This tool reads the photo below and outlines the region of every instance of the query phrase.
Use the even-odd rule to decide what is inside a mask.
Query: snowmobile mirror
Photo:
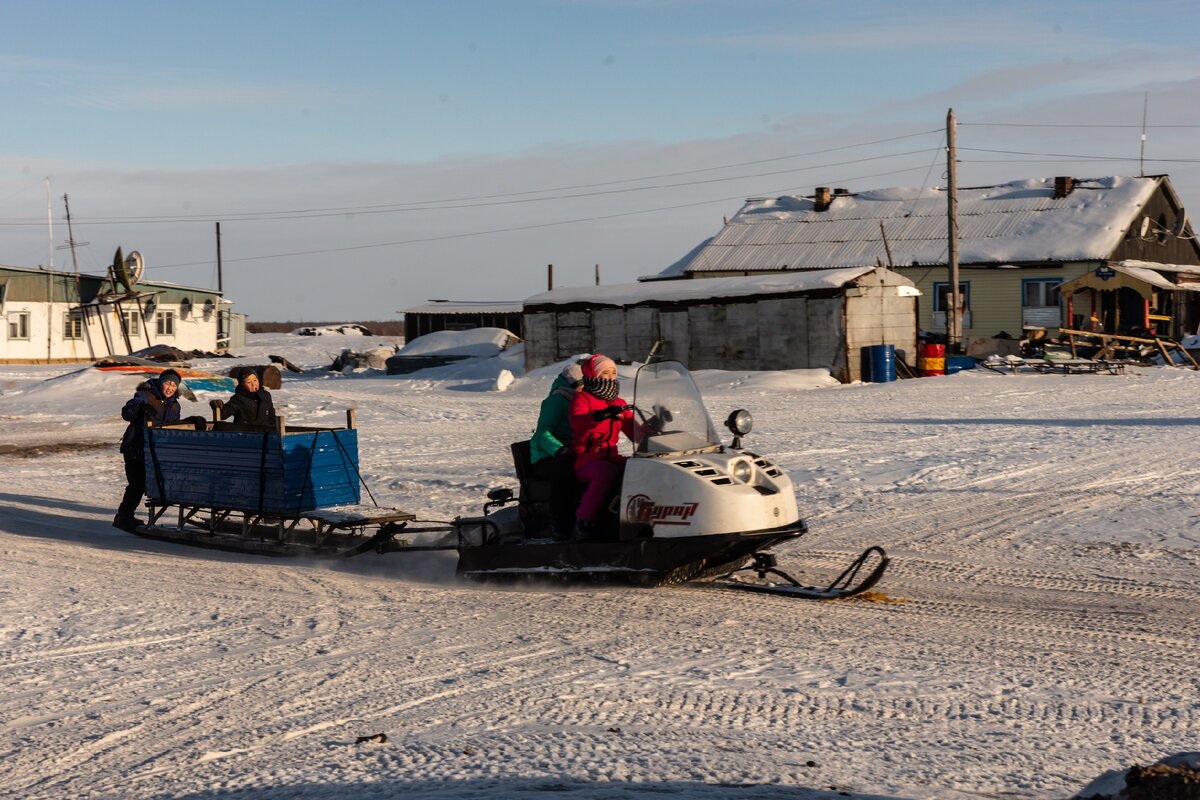
[[[488,491],[486,496],[490,501],[503,503],[509,501],[513,496],[513,491],[508,488],[500,487],[502,488],[494,488]]]

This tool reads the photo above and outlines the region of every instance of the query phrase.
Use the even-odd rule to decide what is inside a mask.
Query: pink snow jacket
[[[618,396],[609,403],[581,389],[571,400],[569,415],[572,433],[570,445],[577,474],[583,465],[596,460],[606,460],[619,463],[626,458],[617,452],[621,433],[632,438],[634,431],[634,420],[632,411],[626,410],[614,419],[595,421],[593,414],[612,405],[623,406],[627,403]]]

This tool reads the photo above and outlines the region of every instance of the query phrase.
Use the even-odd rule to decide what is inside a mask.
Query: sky
[[[418,3],[361,1],[0,4],[0,82],[7,124],[0,140],[0,264],[72,269],[71,235],[79,270],[103,274],[117,247],[144,253],[148,279],[208,288],[218,286],[216,224],[221,223],[221,287],[251,320],[341,321],[397,318],[399,310],[434,299],[518,300],[547,289],[550,263],[556,287],[590,285],[597,270],[606,285],[660,272],[717,231],[748,197],[811,193],[817,185],[865,189],[945,185],[945,125],[950,107],[958,117],[959,184],[969,186],[1040,176],[1170,175],[1186,206],[1200,199],[1200,52],[1193,46],[1200,8],[1195,2],[1008,2],[1004,4],[681,0],[553,0]],[[72,226],[68,233],[63,195],[69,196]]]

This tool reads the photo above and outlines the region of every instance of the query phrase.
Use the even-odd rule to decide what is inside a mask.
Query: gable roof
[[[947,195],[944,187],[879,189],[850,194],[835,194],[827,210],[816,211],[812,197],[751,198],[717,235],[656,277],[664,278],[696,273],[826,269],[890,263],[880,229],[882,223],[895,267],[947,264]],[[959,189],[957,211],[960,264],[1001,264],[1015,262],[1106,260],[1118,246],[1137,214],[1167,178],[1157,176],[1074,179],[1074,189],[1063,198],[1054,198],[1054,179],[1033,178],[992,186]]]
[[[524,301],[525,310],[554,306],[625,307],[644,304],[694,303],[722,299],[835,290],[853,283],[864,275],[873,271],[876,267],[851,267],[851,268],[786,272],[745,277],[718,277],[701,280],[651,281],[592,287],[573,287],[559,288],[531,296]],[[912,287],[912,280],[888,272],[900,286]]]

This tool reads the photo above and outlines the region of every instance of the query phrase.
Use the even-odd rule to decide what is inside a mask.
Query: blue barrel
[[[890,382],[896,380],[895,349],[894,345],[887,344],[864,347],[864,380],[871,382]]]
[[[946,374],[951,374],[968,369],[973,369],[977,366],[977,361],[974,357],[968,356],[946,356]]]

